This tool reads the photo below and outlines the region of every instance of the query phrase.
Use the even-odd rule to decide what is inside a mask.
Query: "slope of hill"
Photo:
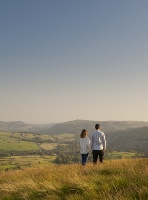
[[[92,133],[95,129],[95,124],[98,123],[101,125],[101,130],[107,134],[114,133],[114,132],[128,129],[135,128],[148,127],[148,122],[130,121],[99,121],[81,120],[76,120],[72,121],[56,124],[49,128],[44,131],[44,133],[49,134],[59,134],[64,133],[80,134],[80,131],[81,133],[82,129],[85,129],[89,132],[87,133]]]
[[[40,168],[30,168],[22,170],[3,172],[0,173],[0,190],[1,200],[11,199],[32,200],[50,200],[48,199],[59,200],[61,199],[66,200],[99,200],[97,199],[106,200],[137,200],[148,200],[148,172],[147,168],[148,164],[148,159],[142,159],[126,159],[105,161],[104,163],[93,166],[91,162],[86,164],[85,168],[80,166],[79,164],[48,166]]]
[[[101,130],[105,132],[107,134],[112,133],[118,131],[125,130],[131,128],[135,128],[148,127],[148,122],[136,121],[101,121],[81,120],[73,120],[75,121],[63,122],[65,123],[51,124],[28,124],[20,121],[6,122],[0,121],[0,131],[13,132],[28,132],[50,134],[54,135],[55,134],[67,133],[74,134],[80,134],[80,133],[84,128],[90,133],[94,131],[94,127],[96,123],[100,123],[101,127]]]
[[[132,128],[120,131],[115,131],[117,132],[111,133],[106,135],[106,138],[108,142],[108,148],[111,148],[112,150],[125,151],[135,150],[138,152],[143,152],[146,154],[148,154],[148,127],[142,127],[140,128]]]
[[[16,121],[8,122],[0,121],[0,131],[11,132],[34,132],[34,133],[39,131],[40,133],[43,130],[45,130],[53,125],[55,124],[40,124],[42,125],[38,124],[34,125],[35,124],[28,124],[21,121]]]

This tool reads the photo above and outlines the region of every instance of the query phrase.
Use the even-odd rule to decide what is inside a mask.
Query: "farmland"
[[[66,164],[79,163],[81,162],[81,158],[79,150],[79,138],[75,139],[75,135],[73,134],[63,133],[54,135],[41,134],[17,132],[0,132],[0,170],[23,169],[29,167],[40,167],[44,165],[59,164]],[[128,158],[132,158],[138,156],[136,151],[127,152],[123,151],[114,151],[109,149],[105,153],[105,160],[117,159]],[[92,155],[90,151],[88,162],[92,162]]]
[[[53,162],[56,156],[10,156],[12,157],[8,157],[0,158],[0,172],[1,170],[16,169],[22,169],[30,167],[39,167],[47,165],[53,164]]]
[[[51,156],[16,156],[6,157],[0,158],[0,171],[5,170],[11,169],[9,170],[18,169],[24,169],[30,167],[37,167],[47,166],[53,164],[55,164],[54,161],[57,156],[55,155]],[[105,160],[117,159],[126,158],[131,158],[135,156],[135,153],[125,152],[113,152],[109,153],[106,153],[105,156]],[[88,163],[89,162],[92,163],[92,155],[90,154]],[[79,159],[78,163],[80,163],[81,159],[81,158],[79,154]]]
[[[37,144],[33,142],[29,142],[28,140],[28,142],[20,140],[20,138],[16,137],[13,138],[11,133],[7,132],[0,132],[0,150],[9,151],[22,151],[37,150],[41,148],[37,145]]]

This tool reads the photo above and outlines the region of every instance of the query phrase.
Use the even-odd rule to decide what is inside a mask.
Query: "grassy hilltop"
[[[132,159],[110,160],[106,161],[102,164],[97,164],[96,166],[92,166],[92,163],[88,163],[84,168],[79,164],[49,166],[38,168],[28,168],[24,170],[20,170],[4,172],[0,172],[0,192],[1,200],[46,200],[50,199],[57,200],[63,199],[64,200],[119,200],[148,200],[148,159],[140,158],[138,159]]]

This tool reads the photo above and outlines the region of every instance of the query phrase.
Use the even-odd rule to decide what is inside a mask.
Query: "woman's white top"
[[[90,141],[88,137],[84,137],[86,138],[80,138],[80,152],[81,154],[85,154],[89,153],[89,152],[91,149],[90,145]]]

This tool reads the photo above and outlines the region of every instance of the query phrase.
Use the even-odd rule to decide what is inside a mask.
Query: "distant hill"
[[[76,135],[81,133],[82,129],[86,129],[90,135],[95,129],[95,124],[98,123],[101,125],[101,130],[106,134],[115,133],[116,131],[120,131],[124,130],[137,128],[148,127],[148,122],[136,121],[99,121],[81,120],[76,120],[72,121],[56,124],[51,127],[50,127],[43,131],[47,134],[53,134],[51,135],[65,133],[76,134]]]
[[[35,133],[38,132],[42,132],[42,130],[46,130],[47,129],[53,125],[55,124],[52,124],[28,124],[21,121],[16,121],[8,122],[0,121],[0,131],[13,132],[31,132]]]
[[[148,127],[148,122],[138,121],[101,121],[81,120],[73,120],[75,121],[71,121],[55,124],[28,124],[21,121],[16,121],[8,122],[0,121],[0,131],[15,132],[30,132],[43,134],[41,133],[49,134],[53,134],[51,135],[65,133],[76,134],[76,136],[83,130],[81,129],[86,129],[90,135],[95,129],[95,124],[98,123],[101,125],[101,130],[106,134],[115,133],[116,131],[120,131],[124,130],[137,128]]]

